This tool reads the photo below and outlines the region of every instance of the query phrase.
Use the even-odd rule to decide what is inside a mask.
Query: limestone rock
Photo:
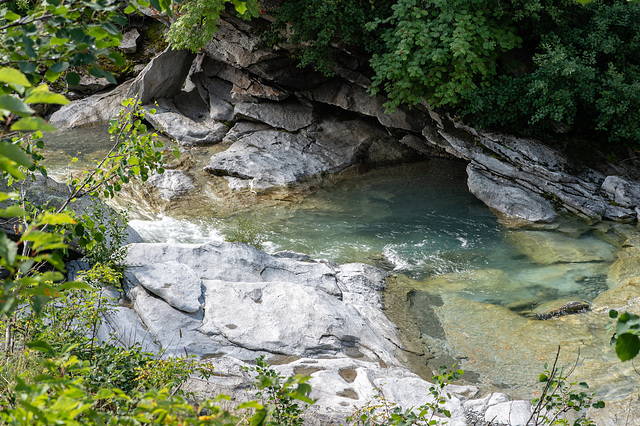
[[[135,53],[137,49],[137,40],[139,39],[140,35],[139,31],[135,28],[133,28],[125,32],[124,32],[122,40],[119,49],[126,53]]]
[[[163,300],[152,296],[142,286],[137,286],[128,293],[134,301],[134,309],[146,327],[153,338],[160,346],[167,356],[174,356],[195,355],[201,358],[215,355],[221,353],[222,346],[216,341],[205,337],[198,329],[202,323],[202,313],[186,313],[173,308]]]
[[[181,244],[137,244],[129,246],[125,263],[130,266],[142,266],[154,263],[162,263],[169,260],[184,264],[192,268],[202,280],[226,280],[232,282],[294,282],[320,289],[329,294],[339,296],[343,293],[339,286],[335,270],[325,263],[315,261],[309,262],[303,262],[292,259],[278,258],[269,255],[248,245],[223,242],[211,242],[203,245]]]
[[[314,101],[336,106],[348,111],[352,111],[369,116],[376,117],[383,126],[411,131],[420,132],[424,126],[424,123],[431,121],[428,117],[423,116],[421,112],[414,110],[410,112],[400,107],[390,114],[386,110],[383,104],[387,100],[383,97],[377,95],[372,97],[363,87],[353,84],[329,83],[304,93],[308,98]]]
[[[205,45],[203,49],[208,56],[218,61],[226,63],[238,68],[242,69],[265,60],[279,56],[270,48],[262,47],[262,42],[260,36],[253,32],[241,30],[242,23],[236,21],[232,23],[228,20],[220,20],[218,29],[213,35],[212,40]]]
[[[622,207],[633,208],[640,206],[640,187],[637,182],[630,182],[618,176],[607,176],[602,184],[602,191],[608,195],[613,202]]]
[[[183,170],[166,170],[161,174],[154,174],[147,180],[146,184],[156,187],[159,191],[160,197],[165,200],[170,201],[185,194],[189,191],[194,188],[193,181]]]
[[[105,89],[112,84],[104,77],[99,78],[94,76],[85,74],[80,74],[80,80],[78,85],[68,87],[72,90],[85,94],[94,93]]]
[[[252,80],[245,76],[239,80],[234,82],[231,92],[231,96],[234,100],[239,101],[251,102],[257,99],[264,99],[274,101],[281,101],[289,97],[289,94],[283,91],[259,82]]]
[[[106,341],[121,347],[127,348],[139,344],[142,351],[155,353],[159,353],[161,348],[154,340],[153,336],[145,329],[140,320],[132,309],[120,306],[116,306],[107,311],[104,315],[103,321],[98,330],[97,337],[99,341]]]
[[[526,426],[533,410],[531,404],[525,401],[511,401],[497,404],[489,407],[485,413],[484,418],[485,421],[500,424],[507,424],[511,426]]]
[[[161,98],[169,98],[175,95],[180,91],[189,72],[192,62],[195,57],[194,53],[184,50],[174,50],[169,47],[153,59],[135,79],[128,91],[126,97],[137,97],[141,104],[145,105],[153,100]]]
[[[394,362],[390,354],[395,347],[379,337],[355,308],[317,289],[288,282],[246,283],[212,280],[204,280],[205,292],[205,316],[200,331],[206,334],[221,334],[233,344],[252,350],[303,356],[322,353],[332,355],[341,352],[356,359],[367,356],[371,359],[380,357],[387,362]],[[372,354],[369,348],[376,348]]]
[[[49,122],[54,126],[59,129],[79,127],[86,127],[105,123],[117,116],[122,107],[122,101],[126,98],[130,88],[131,80],[106,93],[96,94],[83,99],[70,102],[51,115]]]
[[[240,138],[227,150],[212,157],[204,170],[211,174],[238,178],[244,181],[243,186],[249,187],[254,191],[260,191],[277,186],[285,186],[319,174],[337,172],[359,161],[366,162],[374,144],[394,143],[390,137],[379,129],[359,120],[343,121],[329,119],[296,134],[287,133],[273,130],[251,132]]]
[[[313,109],[293,102],[287,103],[274,103],[270,102],[256,103],[243,102],[235,105],[235,113],[238,117],[257,121],[265,123],[275,128],[284,129],[290,132],[294,132],[313,124]]]
[[[227,131],[227,126],[208,117],[200,117],[197,121],[187,116],[174,105],[171,101],[165,99],[161,99],[157,102],[157,106],[153,105],[146,107],[148,111],[152,109],[157,111],[153,114],[147,114],[146,119],[157,129],[165,133],[180,144],[184,146],[190,146],[202,144],[214,144],[221,141]]]
[[[190,313],[196,312],[200,309],[201,305],[199,300],[202,295],[202,283],[200,277],[189,266],[171,261],[161,263],[155,263],[130,269],[130,273],[134,276],[139,284],[152,293],[160,297],[173,307],[182,311]]]
[[[491,208],[509,216],[523,219],[534,222],[552,222],[557,216],[550,202],[537,194],[525,188],[513,184],[507,180],[484,173],[476,168],[471,164],[467,167],[468,179],[468,186],[471,193]]]

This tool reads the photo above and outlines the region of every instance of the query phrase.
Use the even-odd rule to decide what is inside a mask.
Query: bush
[[[524,41],[528,46],[535,46],[532,70],[524,74],[504,76],[490,87],[475,91],[468,98],[468,107],[465,111],[478,126],[494,127],[526,134],[548,134],[560,127],[574,128],[588,136],[617,145],[640,142],[640,112],[636,106],[640,100],[640,63],[637,52],[640,47],[640,4],[619,0],[599,0],[583,6],[570,2],[552,2],[539,0],[524,3],[536,11],[529,18],[521,17],[522,32],[539,24],[544,33],[537,29]]]
[[[431,0],[427,1],[409,0],[400,0],[392,7],[393,13],[389,18],[374,21],[367,26],[370,30],[383,25],[382,40],[384,44],[384,53],[372,55],[371,65],[375,73],[371,88],[372,93],[383,92],[391,99],[384,105],[391,110],[400,104],[417,105],[424,99],[433,106],[456,105],[461,101],[462,95],[487,86],[497,72],[497,62],[500,55],[516,47],[520,42],[509,17],[502,9],[498,1]]]
[[[237,218],[234,228],[230,234],[225,237],[225,241],[230,242],[236,242],[250,245],[260,250],[263,250],[264,237],[262,228],[256,225],[252,220],[245,218]]]

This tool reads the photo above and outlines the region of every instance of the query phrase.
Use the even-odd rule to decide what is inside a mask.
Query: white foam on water
[[[164,243],[168,242],[185,243],[204,243],[214,241],[224,241],[224,237],[213,223],[201,221],[189,220],[179,220],[164,215],[156,220],[131,220],[128,224],[138,232],[145,242]]]

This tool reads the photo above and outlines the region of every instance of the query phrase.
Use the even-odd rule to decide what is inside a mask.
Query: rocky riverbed
[[[597,338],[589,331],[602,327],[608,307],[638,312],[637,283],[640,276],[635,230],[603,228],[601,242],[578,247],[528,222],[557,223],[558,215],[570,212],[593,221],[603,219],[636,222],[640,203],[640,186],[621,170],[607,174],[574,163],[540,142],[479,131],[434,112],[426,104],[410,111],[399,108],[392,114],[384,113],[384,99],[366,94],[367,81],[356,56],[343,61],[333,79],[297,69],[286,49],[265,48],[247,23],[228,17],[202,55],[168,49],[157,57],[132,81],[67,105],[51,116],[51,122],[60,128],[96,125],[114,116],[123,98],[136,95],[150,111],[149,122],[177,143],[185,155],[163,175],[153,176],[143,191],[131,193],[129,200],[166,211],[186,196],[198,199],[204,210],[210,201],[225,204],[230,211],[270,200],[290,200],[305,196],[333,174],[356,167],[365,169],[410,161],[432,154],[465,160],[469,190],[513,227],[526,225],[513,233],[519,253],[547,269],[549,276],[596,287],[590,313],[541,320],[523,315],[522,306],[508,306],[464,297],[469,281],[496,291],[527,279],[488,269],[466,274],[447,274],[416,282],[402,277],[389,279],[385,271],[363,264],[337,264],[289,252],[268,254],[244,245],[228,243],[186,244],[132,244],[129,249],[125,293],[114,296],[123,303],[106,318],[102,336],[114,333],[120,344],[141,343],[146,349],[172,356],[192,354],[216,366],[219,374],[205,383],[193,381],[192,388],[203,395],[227,392],[238,400],[250,397],[247,390],[251,379],[241,367],[263,354],[284,374],[310,374],[317,403],[309,410],[316,420],[337,422],[373,398],[380,387],[384,397],[405,407],[421,405],[430,384],[405,366],[429,353],[430,339],[446,338],[452,352],[477,377],[486,376],[499,366],[512,365],[513,374],[537,375],[519,363],[537,334],[535,358],[541,363],[551,359],[558,340],[572,350],[590,344],[583,362],[597,371],[607,347],[606,336]],[[447,407],[453,416],[448,424],[461,425],[476,421],[523,425],[532,409],[526,401],[511,401],[502,393],[483,394],[475,386],[452,386]],[[605,410],[586,413],[602,424],[621,424],[626,415],[640,412],[636,401],[637,379],[629,366],[608,360],[605,385],[627,399],[612,399]],[[404,323],[402,335],[383,309],[383,290],[389,298],[414,298],[434,326],[428,331]],[[432,289],[447,284],[448,294],[435,296]],[[505,375],[495,379],[497,389],[511,380]],[[398,325],[407,316],[397,312],[390,314]],[[413,332],[426,344],[408,344]],[[562,305],[538,307],[541,315]]]

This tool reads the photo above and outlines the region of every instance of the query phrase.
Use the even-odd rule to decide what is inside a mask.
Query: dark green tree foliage
[[[301,67],[310,66],[326,75],[333,75],[334,58],[332,44],[347,49],[364,49],[369,52],[374,52],[382,49],[376,33],[371,34],[365,29],[365,25],[375,19],[382,19],[389,15],[391,10],[392,0],[293,0],[284,2],[276,13],[279,20],[275,22],[274,30],[278,30],[288,26],[291,33],[290,41],[297,43],[304,43],[305,48],[300,51],[298,58]],[[268,33],[273,36],[274,32]]]
[[[519,32],[523,35],[525,47],[532,48],[533,66],[528,72],[518,75],[505,75],[490,87],[477,91],[470,96],[467,109],[475,123],[485,127],[497,127],[522,133],[547,133],[560,124],[582,130],[592,136],[597,133],[600,139],[618,143],[640,142],[640,54],[640,4],[619,0],[597,1],[584,5],[569,1],[537,1],[523,1],[519,10],[531,12],[517,14]]]
[[[99,56],[109,57],[117,65],[123,64],[124,60],[120,54],[111,49],[118,45],[121,38],[120,27],[126,24],[126,18],[118,12],[119,0],[77,0],[73,2],[64,2],[60,0],[51,0],[45,3],[24,1],[17,2],[12,8],[0,9],[0,43],[3,47],[0,53],[0,66],[17,66],[34,83],[38,83],[43,75],[49,82],[54,82],[62,73],[75,66],[89,66],[89,72],[96,77],[104,77],[113,83],[117,83],[111,74],[93,65]],[[72,85],[77,84],[80,78],[76,72],[67,72],[66,79]]]
[[[497,72],[497,61],[501,54],[518,46],[520,40],[511,24],[511,18],[501,9],[499,1],[475,0],[399,0],[392,8],[393,14],[386,19],[373,21],[367,27],[372,30],[381,25],[385,27],[382,37],[385,53],[372,55],[371,64],[375,73],[371,89],[374,94],[382,90],[391,99],[386,105],[390,110],[401,104],[415,105],[421,102],[423,98],[433,106],[454,105],[459,103],[463,94],[488,86]]]

